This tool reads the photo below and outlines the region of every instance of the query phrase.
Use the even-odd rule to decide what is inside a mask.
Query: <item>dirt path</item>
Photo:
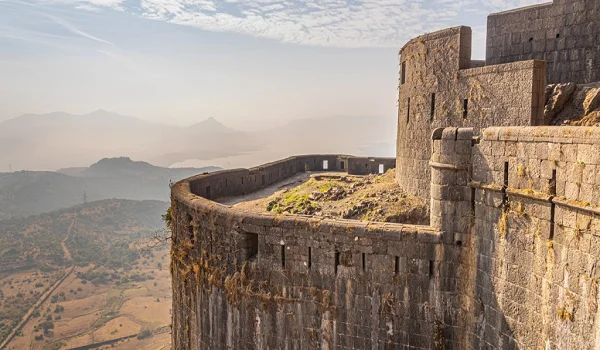
[[[53,293],[73,272],[75,268],[75,265],[71,265],[68,269],[68,272],[61,278],[57,281],[44,293],[40,297],[36,302],[27,312],[22,318],[18,325],[14,328],[8,336],[0,345],[0,350],[6,349],[9,344],[12,340],[18,331],[22,329],[27,323],[30,319],[35,310],[39,308]],[[65,255],[69,260],[73,260],[72,259],[71,255],[64,243],[66,240],[65,238],[61,244],[65,251]],[[67,237],[70,233],[72,228],[75,224],[76,218],[75,218],[69,227]]]
[[[263,198],[267,198],[282,189],[295,187],[309,180],[310,176],[316,172],[305,172],[294,175],[280,182],[278,182],[265,188],[255,192],[247,194],[243,196],[227,197],[217,199],[217,203],[218,202],[225,205],[234,206],[239,203],[244,202],[252,201]]]
[[[67,273],[60,279],[48,290],[41,296],[38,300],[28,311],[23,317],[18,325],[12,331],[2,344],[0,344],[0,350],[5,349],[16,334],[29,320],[36,309],[47,300],[66,278],[70,276],[74,270],[75,266],[74,265],[69,268]]]
[[[66,245],[66,242],[70,236],[72,228],[73,228],[76,222],[77,218],[76,216],[75,216],[68,230],[67,235],[61,242],[61,245],[64,252],[65,259],[72,261],[72,257],[71,254]]]

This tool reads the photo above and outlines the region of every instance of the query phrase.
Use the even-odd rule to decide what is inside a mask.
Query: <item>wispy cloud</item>
[[[112,46],[114,46],[113,43],[103,39],[97,37],[82,30],[81,30],[71,23],[65,20],[46,13],[39,13],[48,18],[57,24],[63,27],[72,33],[83,37],[89,39],[102,43]]]
[[[279,40],[285,42],[319,45],[351,47],[395,47],[416,35],[454,25],[461,24],[462,15],[469,10],[479,10],[482,14],[542,2],[546,0],[466,0],[462,1],[448,0],[310,0],[305,1],[287,0],[226,0],[222,1],[204,0],[141,0],[142,15],[149,18],[198,27],[206,30],[234,32]]]
[[[99,49],[98,48],[97,52],[102,54],[121,63],[129,69],[148,79],[155,79],[160,78],[160,76],[144,69],[138,64],[134,60],[130,59],[127,55],[123,54],[114,51]]]
[[[95,11],[96,12],[104,8],[108,8],[121,11],[124,10],[123,4],[126,0],[41,0],[45,3],[65,4],[72,5],[79,9]]]
[[[344,47],[396,47],[414,36],[446,27],[462,24],[472,16],[480,16],[479,24],[484,22],[486,13],[546,2],[548,0],[126,0],[34,0],[42,1],[46,4],[70,4],[77,9],[91,11],[100,11],[104,9],[113,9],[129,12],[146,18],[195,27],[210,31],[238,33],[292,43]],[[75,33],[110,45],[112,43],[82,31],[66,22],[56,22]]]

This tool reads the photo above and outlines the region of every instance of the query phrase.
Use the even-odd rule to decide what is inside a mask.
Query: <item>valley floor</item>
[[[45,302],[38,307],[39,315],[30,318],[22,328],[22,332],[10,341],[5,349],[74,349],[78,347],[131,336],[132,337],[98,347],[116,349],[170,349],[171,278],[168,268],[169,264],[168,248],[154,252],[154,257],[140,260],[138,266],[139,272],[151,275],[153,279],[140,282],[131,282],[119,285],[112,283],[94,286],[77,277],[77,272],[86,272],[89,268],[75,268],[74,272],[67,277]],[[34,283],[41,276],[36,269],[13,274],[0,278],[0,285],[6,295],[9,291],[9,284],[17,289],[29,283]],[[52,331],[44,333],[43,322],[52,322]],[[138,339],[138,335],[146,330],[150,331],[146,338]]]

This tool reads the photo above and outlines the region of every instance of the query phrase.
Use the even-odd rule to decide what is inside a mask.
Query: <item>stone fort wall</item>
[[[600,131],[582,127],[501,127],[484,129],[478,137],[472,128],[439,128],[431,134],[431,226],[424,226],[323,219],[291,215],[248,214],[203,198],[208,194],[216,196],[245,194],[262,186],[252,184],[271,175],[273,183],[304,169],[320,170],[324,160],[341,166],[338,156],[309,156],[293,158],[247,170],[235,170],[197,176],[174,185],[172,192],[173,230],[172,254],[173,292],[173,345],[177,348],[202,349],[355,349],[374,348],[459,349],[480,348],[501,349],[536,348],[559,349],[594,348],[600,345],[599,333],[598,292],[600,241],[599,199]]]
[[[459,290],[468,306],[470,322],[466,331],[471,333],[469,348],[535,349],[591,349],[600,347],[600,339],[594,335],[600,331],[600,316],[598,308],[598,280],[600,273],[597,268],[600,257],[600,216],[599,203],[600,129],[581,127],[496,127],[486,129],[468,145],[467,138],[472,129],[441,128],[433,133],[431,223],[444,232],[454,232],[454,240],[461,240],[461,263],[464,267],[465,288]]]
[[[587,83],[600,81],[600,48],[597,43],[600,33],[600,2],[591,0],[557,0],[549,3],[490,15],[488,19],[486,64],[497,64],[535,59],[548,61],[547,79],[549,83],[571,82],[580,83]]]
[[[178,349],[334,349],[401,348],[409,344],[416,349],[438,348],[444,345],[459,348],[458,313],[447,311],[451,307],[458,307],[460,303],[455,291],[457,282],[457,250],[452,239],[441,232],[426,226],[365,222],[350,220],[327,220],[295,215],[275,215],[248,213],[210,201],[205,196],[220,197],[248,193],[305,170],[323,170],[323,162],[327,161],[330,170],[344,171],[340,163],[345,159],[363,169],[371,163],[393,165],[396,159],[381,159],[345,158],[334,156],[306,156],[292,158],[251,169],[226,171],[198,176],[174,185],[172,191],[173,238],[172,242],[173,310],[173,346]]]
[[[493,15],[488,18],[488,61],[471,61],[471,32],[469,27],[457,27],[415,38],[401,48],[398,121],[397,159],[363,158],[335,155],[313,155],[293,157],[254,168],[204,174],[178,183],[172,187],[173,347],[184,349],[530,349],[600,349],[599,271],[600,243],[600,130],[583,127],[548,127],[543,115],[546,82],[599,80],[595,66],[597,49],[591,42],[597,35],[598,3],[585,0],[556,2]],[[246,213],[211,201],[216,198],[249,194],[300,172],[324,170],[368,174],[395,167],[399,184],[408,192],[431,201],[430,226],[425,226],[323,219],[302,216]]]
[[[491,66],[480,67],[481,63],[471,61],[471,29],[467,27],[457,27],[425,35],[412,40],[401,49],[398,119],[397,152],[397,181],[407,192],[425,199],[429,198],[430,169],[428,163],[431,153],[428,140],[433,130],[439,127],[460,126],[474,127],[478,129],[489,126],[530,125],[544,125],[548,123],[543,118],[545,87],[545,63],[541,61],[528,61]]]

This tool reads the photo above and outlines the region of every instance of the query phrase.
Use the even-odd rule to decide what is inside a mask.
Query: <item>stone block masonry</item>
[[[600,79],[597,44],[600,2],[588,0],[559,1],[489,16],[487,62],[471,61],[471,30],[467,27],[456,27],[414,38],[400,50],[400,66],[397,159],[323,155],[297,156],[250,169],[229,170],[188,178],[172,186],[172,225],[173,347],[182,349],[600,349],[600,268],[600,129],[581,127],[548,127],[544,115],[546,76],[550,82],[588,82]],[[325,219],[305,216],[248,213],[211,201],[216,198],[249,194],[304,171],[337,171],[360,175],[384,172],[395,166],[398,184],[408,192],[430,201],[430,226]]]
[[[210,201],[205,196],[237,195],[255,190],[263,184],[255,185],[254,176],[261,180],[263,174],[277,174],[270,179],[279,181],[312,165],[319,167],[325,159],[330,164],[340,164],[342,158],[351,164],[364,164],[363,158],[327,156],[296,157],[247,170],[233,170],[198,176],[174,185],[172,189],[172,211],[173,223],[172,262],[174,310],[173,315],[173,345],[178,349],[334,349],[400,348],[410,345],[413,349],[458,348],[458,314],[447,312],[448,307],[458,307],[459,300],[455,290],[457,282],[457,251],[452,241],[441,232],[430,227],[345,220],[329,220],[290,215],[251,214]]]
[[[493,14],[488,17],[487,32],[487,49],[486,58],[487,64],[498,64],[535,59],[548,61],[547,79],[549,83],[573,82],[578,83],[587,83],[600,81],[600,50],[598,44],[598,38],[600,34],[600,2],[591,0],[555,0],[554,3],[543,4],[516,10]]]
[[[431,155],[430,144],[428,140],[433,130],[440,127],[461,126],[474,127],[476,133],[481,128],[495,125],[499,126],[520,125],[544,125],[548,123],[543,120],[545,89],[545,61],[527,61],[501,65],[470,68],[479,65],[471,62],[471,29],[467,27],[457,27],[425,35],[412,40],[400,50],[401,59],[398,112],[397,163],[397,181],[405,191],[424,199],[429,199],[430,170],[428,162]]]
[[[475,300],[465,331],[471,348],[534,349],[591,349],[600,347],[600,340],[588,335],[600,333],[600,317],[598,313],[598,273],[596,267],[600,258],[595,241],[600,242],[599,178],[597,168],[600,164],[600,131],[596,128],[574,127],[495,127],[483,130],[480,137],[473,138],[471,151],[464,141],[473,130],[452,128],[436,130],[433,135],[434,151],[432,158],[432,223],[443,232],[454,232],[455,242],[460,239],[462,247],[461,262],[470,280],[459,293],[468,300]],[[462,179],[466,168],[471,168],[468,184]]]
[[[349,156],[297,156],[248,170],[233,170],[197,176],[174,185],[172,191],[173,238],[172,263],[174,304],[173,321],[173,343],[176,348],[197,349],[376,349],[380,348],[449,349],[588,349],[600,346],[593,334],[600,332],[598,293],[600,245],[599,194],[600,130],[582,127],[489,127],[476,134],[473,128],[438,128],[431,133],[431,226],[409,225],[325,219],[291,215],[252,214],[210,201],[205,196],[239,195],[262,188],[262,174],[275,174],[267,181],[280,181],[301,170],[320,170],[325,160],[341,169],[341,161],[353,163]]]

